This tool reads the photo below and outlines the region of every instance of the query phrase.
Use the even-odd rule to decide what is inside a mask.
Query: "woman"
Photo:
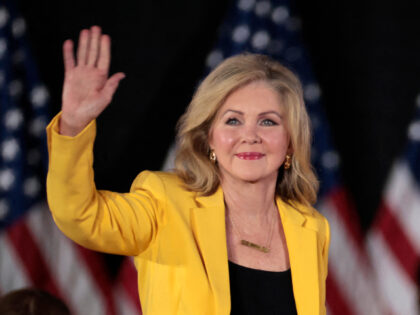
[[[123,194],[95,190],[92,168],[93,158],[92,150],[95,134],[95,119],[109,103],[123,75],[119,72],[108,78],[110,58],[110,39],[96,26],[81,32],[75,61],[72,41],[66,41],[63,46],[65,69],[62,112],[55,117],[47,128],[50,162],[47,183],[48,200],[56,223],[65,234],[80,244],[91,249],[111,253],[133,256],[138,272],[139,295],[144,314],[295,314],[304,315],[325,314],[325,292],[329,239],[329,227],[325,218],[310,206],[316,200],[317,182],[310,165],[310,130],[299,81],[290,71],[267,57],[259,55],[241,55],[225,60],[201,84],[179,123],[176,168],[174,173],[144,171],[137,176],[129,193]]]

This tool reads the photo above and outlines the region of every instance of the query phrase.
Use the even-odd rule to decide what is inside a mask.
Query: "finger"
[[[97,65],[99,69],[104,70],[105,73],[108,73],[110,64],[111,52],[111,44],[110,37],[107,35],[102,35],[101,38],[100,46],[98,63]]]
[[[108,79],[103,88],[101,93],[104,99],[107,100],[107,103],[111,102],[113,96],[115,92],[118,87],[120,81],[124,78],[125,78],[125,74],[120,72],[115,74]]]
[[[94,66],[96,65],[98,59],[101,36],[101,28],[98,26],[92,26],[90,32],[90,36],[88,53],[87,60],[87,65]]]
[[[73,50],[73,44],[72,40],[66,40],[63,44],[63,54],[64,66],[65,72],[66,72],[72,69],[75,65],[74,55]]]
[[[77,65],[85,65],[86,63],[87,53],[89,38],[89,30],[83,29],[80,33],[78,45],[77,56]]]

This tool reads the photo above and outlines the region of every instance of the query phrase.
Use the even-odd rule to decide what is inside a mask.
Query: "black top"
[[[281,272],[277,272],[254,269],[242,266],[229,261],[229,271],[231,298],[231,315],[297,315],[293,291],[290,269]]]

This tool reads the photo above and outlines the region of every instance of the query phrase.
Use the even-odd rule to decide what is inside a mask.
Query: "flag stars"
[[[272,13],[271,16],[272,21],[277,24],[282,24],[286,23],[286,22],[289,17],[289,13],[288,9],[282,6],[278,6],[280,7],[275,8]]]
[[[320,118],[316,115],[315,114],[311,114],[310,116],[312,128],[315,130],[319,128],[321,126],[321,122]]]
[[[3,142],[1,146],[1,151],[2,157],[4,161],[10,161],[14,159],[20,150],[19,144],[18,143],[16,139],[8,139]]]
[[[41,186],[37,178],[36,177],[33,177],[26,179],[23,186],[24,194],[30,197],[35,197],[40,191]]]
[[[318,157],[318,149],[317,151],[316,147],[312,147],[311,150],[311,159],[312,163],[315,163],[315,161]]]
[[[4,38],[0,38],[0,59],[3,58],[3,57],[7,50],[7,43],[5,39]]]
[[[36,118],[35,118],[30,124],[29,130],[31,134],[38,137],[42,135],[44,132],[47,124],[46,121],[45,117],[41,116]]]
[[[6,200],[4,199],[0,199],[0,220],[1,220],[5,219],[9,212],[9,206]]]
[[[9,14],[7,10],[3,7],[1,7],[0,10],[0,28],[3,28],[5,26],[9,19]]]
[[[216,49],[216,50],[211,51],[206,60],[206,65],[211,69],[215,68],[219,63],[223,61],[223,54],[221,50]]]
[[[307,101],[312,101],[310,102],[318,101],[321,95],[321,91],[319,85],[315,83],[310,83],[312,84],[307,84],[304,88],[304,96]]]
[[[0,69],[0,88],[4,85],[5,79],[5,75],[4,71],[1,71]]]
[[[271,5],[269,1],[261,1],[257,3],[255,7],[255,12],[257,16],[263,17],[269,14],[271,9]]]
[[[25,57],[25,54],[23,50],[17,50],[13,55],[12,57],[13,61],[14,64],[18,64],[24,61]]]
[[[29,150],[27,154],[27,163],[30,165],[37,165],[41,160],[41,153],[36,149],[31,149],[33,150]]]
[[[408,131],[408,135],[411,140],[416,141],[420,141],[420,120],[419,120],[410,124]]]
[[[232,37],[233,41],[240,44],[241,43],[245,43],[248,39],[250,35],[250,31],[248,26],[246,25],[239,25],[233,30]]]
[[[255,49],[261,50],[265,49],[268,45],[270,41],[270,37],[268,33],[265,31],[259,31],[255,33],[252,38],[252,44]]]
[[[23,35],[26,29],[26,26],[25,22],[23,18],[17,18],[13,20],[12,25],[12,31],[13,35],[17,38]]]
[[[250,11],[253,7],[255,4],[255,0],[240,0],[238,4],[238,8],[244,11]]]
[[[298,31],[301,27],[301,23],[300,19],[295,17],[290,17],[286,22],[286,28],[290,31]]]
[[[31,90],[30,97],[32,104],[36,107],[41,107],[45,106],[46,102],[48,99],[49,95],[47,89],[43,86],[41,85],[36,87]]]
[[[298,47],[291,47],[286,50],[285,55],[286,60],[287,60],[290,62],[294,62],[298,60],[302,56],[302,52],[300,48]]]
[[[4,123],[7,129],[11,130],[12,131],[18,129],[21,125],[24,119],[22,112],[20,109],[14,109],[7,111],[4,118]]]
[[[340,161],[338,154],[334,151],[329,151],[322,154],[321,161],[322,165],[327,169],[337,169],[339,165]]]
[[[284,43],[282,41],[274,39],[273,41],[272,39],[268,45],[267,49],[268,53],[274,55],[278,54],[282,51],[284,47]]]
[[[21,81],[17,80],[14,80],[10,82],[9,87],[9,92],[10,96],[15,97],[16,97],[20,96],[23,90],[23,85]]]
[[[0,190],[6,191],[10,189],[13,185],[15,181],[15,176],[12,170],[10,169],[4,169],[0,171]]]

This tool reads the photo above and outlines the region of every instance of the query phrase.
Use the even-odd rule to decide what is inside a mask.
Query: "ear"
[[[290,138],[289,136],[289,145],[287,150],[287,154],[289,155],[293,155],[294,151],[291,139]]]
[[[212,127],[209,131],[207,140],[209,149],[212,150],[213,150],[213,134],[212,130],[213,132]]]

